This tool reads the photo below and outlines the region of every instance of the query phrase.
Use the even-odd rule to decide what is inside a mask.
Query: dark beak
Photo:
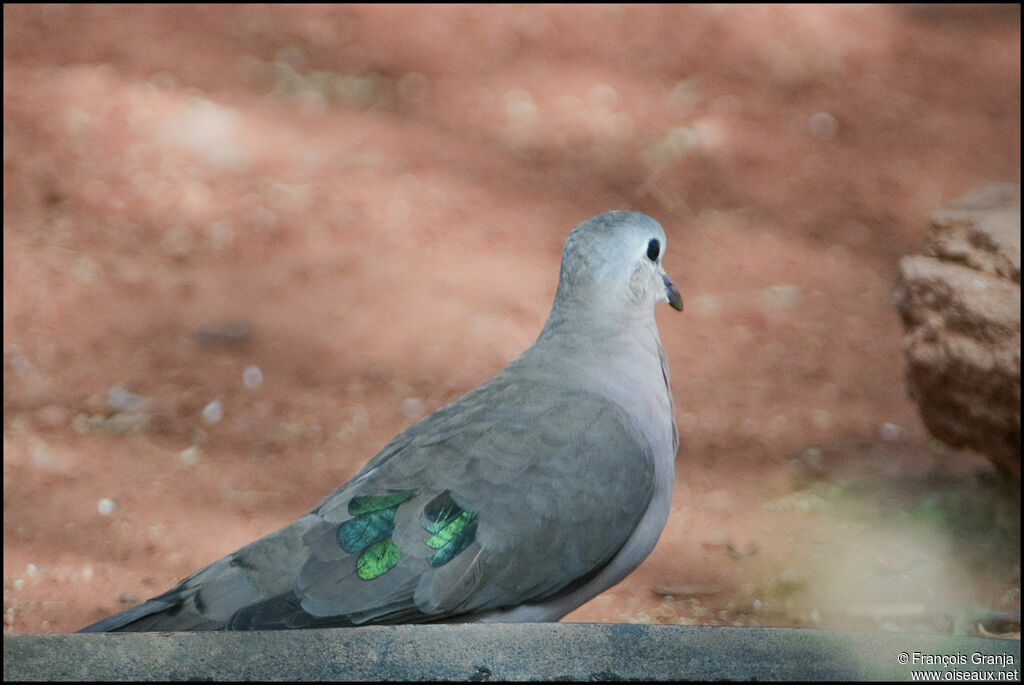
[[[667,276],[663,276],[664,283],[666,288],[666,295],[669,305],[674,309],[678,311],[683,311],[683,300],[678,290],[674,286],[671,281]]]

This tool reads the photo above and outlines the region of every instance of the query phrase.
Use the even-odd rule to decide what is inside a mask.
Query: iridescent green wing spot
[[[414,491],[408,490],[377,496],[355,496],[348,504],[348,512],[355,517],[339,525],[337,532],[337,541],[343,550],[351,554],[359,553],[356,565],[358,576],[368,580],[378,577],[395,566],[402,557],[402,551],[391,539],[398,507],[414,495]]]
[[[348,505],[348,511],[351,515],[356,516],[367,513],[388,509],[397,509],[397,506],[411,498],[416,492],[412,490],[402,490],[388,495],[370,496],[357,496],[352,498]]]
[[[438,550],[427,559],[430,566],[435,567],[442,566],[460,553],[474,541],[479,519],[475,513],[464,510],[452,499],[448,490],[429,502],[423,511],[421,521],[424,528],[433,535],[426,541],[427,547]]]
[[[359,555],[356,565],[358,575],[365,580],[371,580],[385,573],[396,565],[403,555],[402,551],[389,537],[372,544]]]

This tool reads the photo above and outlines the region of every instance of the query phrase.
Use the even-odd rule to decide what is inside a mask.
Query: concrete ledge
[[[3,680],[371,680],[400,681],[447,680],[478,681],[499,680],[909,680],[914,669],[938,671],[937,680],[980,679],[962,672],[994,672],[994,680],[1020,679],[1020,641],[930,635],[779,628],[558,623],[554,624],[509,624],[409,625],[280,632],[88,634],[4,637]],[[955,663],[951,665],[913,663],[915,652]],[[900,652],[910,655],[911,664],[900,663]]]

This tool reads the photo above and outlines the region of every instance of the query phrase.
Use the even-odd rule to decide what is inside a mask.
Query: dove
[[[653,550],[669,515],[678,442],[667,362],[654,317],[655,303],[664,302],[681,312],[683,300],[662,266],[667,236],[659,223],[641,212],[607,211],[578,224],[565,241],[556,293],[550,313],[535,342],[489,380],[398,434],[352,478],[299,519],[196,572],[165,593],[85,628],[79,632],[262,630],[437,622],[553,622],[625,578]]]

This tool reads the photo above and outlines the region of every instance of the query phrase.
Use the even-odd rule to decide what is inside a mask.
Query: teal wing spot
[[[360,553],[355,566],[360,577],[368,580],[378,577],[395,566],[403,555],[402,550],[391,539],[395,523],[395,517],[399,506],[413,496],[416,492],[409,490],[378,496],[363,496],[355,497],[348,503],[348,512],[355,517],[339,525],[336,535],[339,546],[348,553],[353,554]]]
[[[337,537],[339,545],[347,552],[351,554],[357,553],[378,541],[390,538],[394,528],[395,518],[397,507],[393,508],[365,513],[347,521],[339,526]]]
[[[389,537],[372,544],[363,551],[358,558],[356,565],[358,576],[366,580],[371,580],[385,573],[396,565],[403,555],[402,551]]]
[[[439,567],[450,561],[474,541],[478,523],[477,514],[465,510],[458,506],[450,496],[450,492],[446,491],[428,503],[423,512],[422,526],[433,535],[426,541],[428,547],[439,550],[426,559],[431,567]]]

